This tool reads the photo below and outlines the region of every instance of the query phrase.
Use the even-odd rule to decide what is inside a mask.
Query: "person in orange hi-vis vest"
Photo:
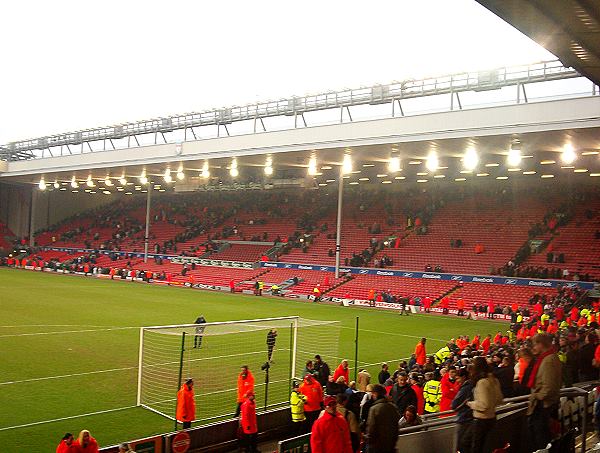
[[[249,392],[254,392],[254,384],[255,380],[253,375],[246,364],[241,367],[241,371],[238,376],[237,387],[237,407],[235,417],[240,416],[241,406],[245,399],[245,395]]]
[[[187,378],[185,382],[177,393],[176,419],[183,423],[183,428],[186,429],[191,427],[192,420],[193,422],[196,416],[195,411],[195,401],[193,388],[194,384],[192,378]]]
[[[415,349],[415,353],[416,363],[421,366],[424,366],[426,361],[426,338],[421,338],[421,339],[416,345]]]

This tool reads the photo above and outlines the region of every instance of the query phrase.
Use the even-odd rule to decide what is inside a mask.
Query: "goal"
[[[247,365],[254,376],[257,408],[261,410],[287,404],[293,379],[300,379],[307,360],[311,360],[315,354],[320,354],[325,361],[338,362],[340,327],[339,321],[317,321],[294,317],[286,317],[180,325],[144,327],[140,328],[140,337],[137,405],[175,421],[176,403],[176,393],[187,377],[193,377],[196,403],[196,422],[209,422],[231,417],[235,413],[237,397],[237,379],[242,365]],[[267,335],[273,328],[278,332],[270,360],[268,356]]]

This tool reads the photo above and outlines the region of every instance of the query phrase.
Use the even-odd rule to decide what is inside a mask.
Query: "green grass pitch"
[[[388,361],[393,370],[398,359],[409,356],[420,336],[428,337],[428,352],[433,353],[449,338],[462,334],[484,334],[507,329],[507,324],[488,321],[475,321],[432,315],[416,315],[401,317],[395,312],[323,305],[279,298],[267,298],[85,278],[1,268],[0,273],[0,409],[0,448],[1,452],[53,451],[61,436],[68,431],[75,433],[88,428],[102,446],[172,430],[173,422],[148,410],[136,407],[139,326],[191,323],[201,313],[210,321],[221,321],[295,315],[315,320],[339,320],[341,324],[339,355],[353,360],[354,354],[354,329],[356,316],[360,316],[359,365],[368,368],[375,380],[380,361]],[[220,400],[225,412],[231,412],[235,405],[233,392]],[[339,359],[324,357],[333,369]],[[262,371],[255,369],[257,383],[264,379]]]

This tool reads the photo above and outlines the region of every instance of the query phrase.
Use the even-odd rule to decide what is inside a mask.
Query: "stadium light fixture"
[[[107,175],[104,181],[105,185],[109,187],[114,185],[112,181],[108,175]]]
[[[477,166],[479,162],[479,158],[475,147],[470,146],[466,151],[463,157],[463,164],[465,169],[473,171]]]
[[[178,172],[176,174],[177,179],[180,180],[180,181],[185,179],[185,175],[183,171],[182,170],[178,170]]]
[[[346,153],[344,156],[342,164],[342,173],[345,174],[350,174],[352,171],[352,159],[350,154]]]
[[[53,186],[55,189],[59,189],[60,187],[60,185],[56,179],[53,184]]]
[[[89,187],[93,187],[95,186],[93,181],[92,178],[91,173],[86,180],[86,185]]]
[[[233,158],[231,162],[230,169],[230,175],[235,178],[235,177],[239,176],[239,173],[237,159],[235,158]]]
[[[79,185],[76,180],[75,176],[73,176],[71,180],[71,184],[70,182],[71,187],[75,189],[79,187]]]
[[[209,165],[208,161],[205,161],[203,165],[202,171],[200,175],[203,178],[209,178],[210,176]]]
[[[388,167],[390,172],[397,172],[401,170],[400,159],[399,157],[395,156],[394,156],[390,158],[390,159]]]
[[[172,180],[171,172],[170,168],[167,168],[164,173],[163,178],[166,183],[171,183],[173,179]]]
[[[47,186],[46,182],[45,181],[43,176],[42,176],[38,184],[39,189],[43,191],[46,190]]]
[[[141,174],[139,180],[142,185],[144,185],[148,183],[148,179],[146,175],[146,170],[144,169]]]
[[[522,156],[520,146],[519,144],[512,144],[509,150],[507,158],[507,162],[509,167],[518,167],[520,164],[522,160]]]
[[[576,160],[577,156],[572,144],[568,143],[563,147],[563,150],[561,154],[561,158],[562,162],[566,164],[570,164],[574,162]]]
[[[126,180],[124,173],[120,179],[119,178],[119,183],[123,186],[127,185],[127,178]]]
[[[429,171],[433,172],[436,171],[439,166],[439,160],[437,152],[435,150],[431,150],[428,155],[426,163],[426,167]]]
[[[265,175],[269,176],[273,174],[272,157],[270,156],[268,156],[265,164],[264,171]]]
[[[315,155],[312,155],[310,158],[308,166],[308,175],[311,176],[315,176],[317,172],[317,160]]]

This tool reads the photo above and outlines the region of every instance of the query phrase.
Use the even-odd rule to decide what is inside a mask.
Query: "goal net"
[[[203,422],[213,421],[233,416],[237,406],[237,379],[242,365],[247,365],[254,376],[257,410],[286,404],[289,400],[292,379],[300,379],[307,360],[311,360],[317,354],[330,363],[338,361],[340,326],[339,321],[317,321],[294,317],[275,318],[196,324],[144,327],[140,331],[139,367],[137,404],[175,421],[176,394],[187,377],[193,378],[196,403],[196,421]],[[277,334],[270,358],[266,335],[275,328]]]

